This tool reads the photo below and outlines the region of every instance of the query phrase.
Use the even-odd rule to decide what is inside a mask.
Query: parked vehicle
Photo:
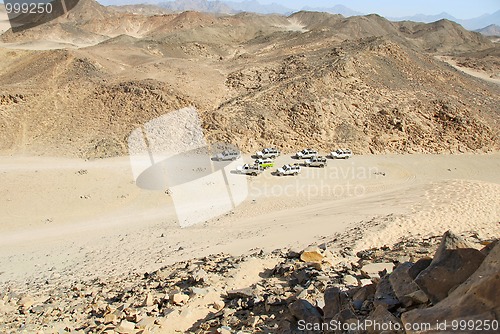
[[[352,151],[348,149],[337,149],[337,150],[330,153],[331,158],[336,159],[347,159],[351,157],[352,155]]]
[[[256,176],[264,171],[263,170],[259,165],[253,165],[245,164],[245,165],[237,167],[237,171],[242,174],[243,174],[249,175]]]
[[[297,175],[301,172],[301,167],[297,164],[292,164],[294,165],[287,164],[282,167],[277,169],[276,174],[277,176],[292,175],[296,176]]]
[[[327,159],[324,157],[320,156],[316,156],[306,160],[304,164],[305,164],[306,167],[318,167],[322,168],[326,166],[327,164]]]
[[[308,159],[318,155],[318,151],[308,148],[296,153],[295,157],[298,159]]]
[[[214,160],[221,161],[233,161],[239,158],[240,156],[240,152],[233,150],[226,150],[218,154],[214,157]]]
[[[261,151],[257,152],[256,153],[257,158],[264,159],[265,159],[269,158],[274,159],[279,156],[280,156],[280,151],[276,148],[266,148]]]
[[[256,161],[255,159],[255,164],[259,165],[261,168],[266,169],[272,167],[274,167],[275,163],[274,160],[270,159],[257,159]]]

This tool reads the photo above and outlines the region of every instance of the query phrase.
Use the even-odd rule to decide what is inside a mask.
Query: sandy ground
[[[17,156],[0,156],[0,282],[35,282],[59,273],[69,279],[119,275],[134,271],[150,271],[180,260],[222,252],[241,254],[253,249],[271,250],[284,247],[301,248],[311,243],[318,242],[357,224],[370,222],[372,227],[358,244],[357,249],[394,243],[403,235],[438,235],[449,229],[459,232],[474,230],[486,237],[500,235],[500,175],[500,153],[485,155],[407,155],[357,156],[348,160],[330,160],[326,169],[305,168],[298,177],[276,177],[268,171],[255,178],[243,176],[248,182],[248,196],[242,204],[226,214],[187,228],[179,227],[171,196],[163,191],[144,190],[135,185],[128,157],[93,161]],[[278,165],[293,161],[288,155],[278,158]]]
[[[6,12],[0,11],[0,34],[4,32],[10,28],[10,25],[8,21],[8,17]],[[2,6],[3,8],[3,5]]]
[[[437,57],[437,58],[449,64],[458,70],[463,72],[467,74],[484,80],[490,82],[498,84],[500,84],[500,79],[495,78],[491,77],[491,75],[483,71],[479,71],[469,68],[457,65],[456,61],[453,60],[452,57],[441,56]]]

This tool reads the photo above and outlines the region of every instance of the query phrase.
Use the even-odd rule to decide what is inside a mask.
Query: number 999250
[[[51,3],[5,3],[5,9],[8,14],[43,14],[47,13],[48,14],[52,13],[53,7]]]

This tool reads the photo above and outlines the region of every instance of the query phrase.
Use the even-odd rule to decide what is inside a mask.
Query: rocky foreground
[[[419,239],[405,239],[394,245],[360,251],[354,254],[344,234],[329,242],[311,246],[302,251],[290,250],[277,250],[271,253],[259,251],[249,255],[234,257],[221,254],[179,263],[151,273],[137,274],[112,280],[108,278],[69,283],[57,274],[37,286],[17,287],[5,286],[0,291],[0,333],[170,333],[177,332],[200,333],[389,333],[471,332],[475,329],[487,333],[497,332],[500,313],[498,294],[500,290],[500,245],[498,240],[483,240],[473,232],[460,236],[447,232],[442,237],[436,236]],[[230,279],[245,281],[244,268],[248,268],[259,262],[274,263],[274,267],[259,273],[259,280],[243,289],[229,290],[227,283]],[[351,236],[360,232],[355,228],[345,233]]]

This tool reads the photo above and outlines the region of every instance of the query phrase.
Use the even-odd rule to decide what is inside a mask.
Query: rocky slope
[[[448,231],[443,237],[433,236],[422,239],[404,239],[393,245],[359,251],[355,255],[349,247],[363,232],[357,228],[330,241],[308,247],[304,250],[277,250],[271,253],[257,251],[250,255],[232,257],[221,254],[179,263],[150,273],[134,274],[124,277],[70,282],[55,274],[44,283],[28,288],[5,287],[0,294],[0,331],[13,334],[19,330],[30,332],[57,333],[62,331],[80,333],[143,333],[164,332],[205,333],[327,333],[430,333],[447,322],[447,331],[454,332],[455,320],[480,320],[498,321],[499,304],[493,292],[500,288],[498,275],[500,246],[498,241],[482,240],[474,232],[460,237]],[[433,329],[418,330],[412,326],[430,323]],[[383,331],[379,326],[391,327],[390,331]],[[493,329],[482,328],[487,333],[495,333]],[[347,331],[353,323],[358,329]],[[235,282],[241,288],[231,289]]]

